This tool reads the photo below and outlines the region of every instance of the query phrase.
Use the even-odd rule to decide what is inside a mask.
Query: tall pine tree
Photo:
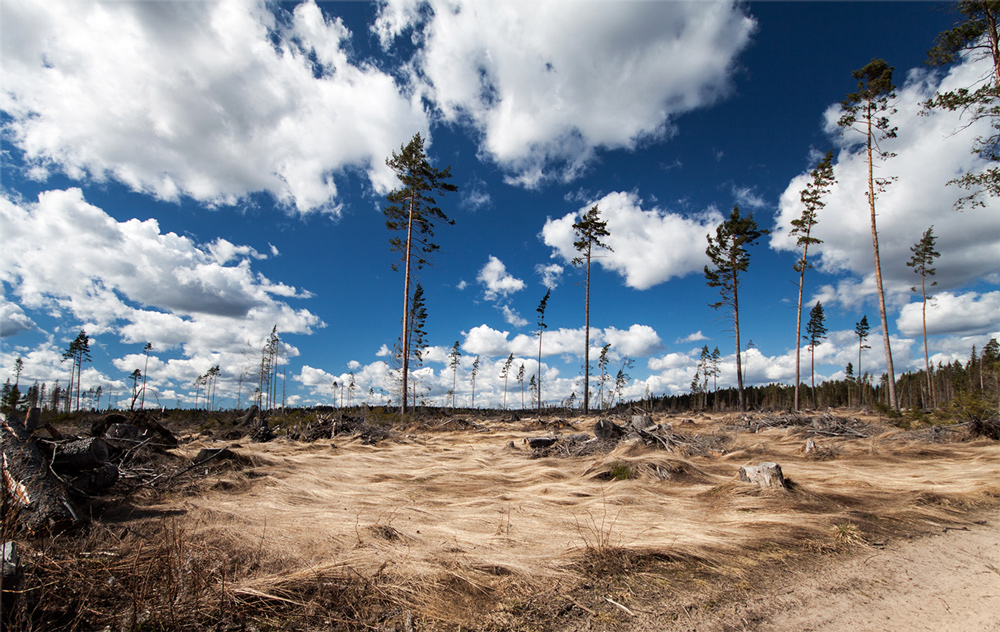
[[[800,197],[803,207],[802,213],[799,218],[791,222],[793,227],[789,234],[797,237],[797,246],[802,249],[801,254],[794,267],[799,274],[796,337],[796,371],[794,393],[794,409],[798,411],[800,404],[800,357],[802,306],[805,271],[813,266],[808,259],[808,250],[810,245],[823,243],[821,239],[812,236],[812,229],[818,222],[818,213],[825,205],[822,199],[835,181],[832,167],[833,151],[830,150],[811,173],[812,179],[802,191]]]
[[[392,251],[401,253],[401,262],[392,266],[395,271],[401,266],[404,271],[404,298],[402,332],[401,403],[401,416],[407,413],[408,372],[409,368],[411,299],[410,285],[413,273],[429,262],[428,257],[440,247],[430,241],[434,234],[434,221],[454,224],[437,205],[435,195],[457,191],[457,187],[447,181],[451,176],[450,167],[441,170],[433,168],[429,163],[424,148],[424,142],[419,132],[398,153],[394,152],[386,161],[387,166],[394,171],[402,186],[387,194],[388,205],[383,212],[386,218],[386,225],[389,230],[403,233],[404,237],[393,237],[390,241]]]
[[[586,415],[589,411],[589,357],[590,339],[589,335],[590,315],[589,307],[590,303],[591,265],[597,249],[612,250],[602,239],[610,235],[607,229],[607,222],[600,219],[599,206],[595,205],[585,213],[579,221],[572,225],[576,236],[574,247],[580,254],[571,261],[575,266],[585,269],[586,275],[585,308],[584,384],[583,389],[583,411]]]
[[[922,323],[928,398],[933,407],[933,384],[928,351],[926,317],[927,302],[930,298],[927,294],[927,277],[935,275],[936,270],[933,266],[935,259],[941,255],[935,249],[936,238],[933,233],[933,225],[924,232],[920,241],[910,248],[912,254],[911,258],[907,263],[921,279],[920,288],[922,300]],[[917,292],[917,287],[913,286],[910,291]],[[931,287],[937,284],[933,281]]]
[[[552,290],[549,287],[535,311],[539,314],[537,323],[539,328],[538,332],[539,344],[538,359],[537,380],[535,384],[538,396],[538,410],[540,416],[541,414],[541,399],[542,355],[542,337],[544,330],[548,327],[545,323],[545,314],[549,298]]]
[[[752,213],[745,217],[741,216],[739,207],[735,205],[729,218],[717,227],[715,237],[707,234],[708,246],[706,251],[712,266],[705,265],[704,272],[708,286],[719,290],[720,301],[709,305],[715,310],[727,305],[732,311],[736,353],[736,366],[739,408],[745,411],[746,405],[741,360],[741,351],[739,317],[739,296],[740,274],[748,270],[749,256],[747,248],[771,231],[764,229],[760,229],[753,218]]]
[[[889,406],[897,410],[898,405],[883,285],[876,218],[876,204],[877,194],[882,192],[893,178],[874,178],[875,160],[884,160],[895,155],[881,148],[882,142],[896,137],[897,128],[891,126],[889,117],[896,112],[890,102],[896,97],[892,76],[894,69],[881,59],[874,59],[864,67],[852,73],[852,77],[858,81],[857,92],[850,93],[841,104],[843,112],[838,124],[843,133],[850,129],[864,134],[863,144],[868,170],[868,189],[866,193],[869,204],[875,275],[887,370],[887,382]]]
[[[815,383],[815,349],[826,336],[827,330],[825,323],[825,317],[823,307],[818,300],[810,312],[810,318],[807,324],[807,334],[805,338],[809,342],[808,346],[810,351],[811,363],[811,387],[813,398],[813,407],[815,410],[818,406]]]

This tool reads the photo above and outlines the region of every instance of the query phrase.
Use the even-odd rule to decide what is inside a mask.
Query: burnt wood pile
[[[161,453],[178,445],[177,438],[146,411],[137,411],[128,416],[116,413],[103,416],[92,423],[89,437],[65,436],[47,424],[39,425],[40,410],[32,409],[23,420],[19,413],[0,414],[0,444],[2,448],[3,489],[13,507],[17,508],[18,526],[30,533],[56,533],[80,524],[83,520],[82,504],[110,490],[133,463],[148,459],[150,454]],[[43,430],[48,436],[40,436]]]

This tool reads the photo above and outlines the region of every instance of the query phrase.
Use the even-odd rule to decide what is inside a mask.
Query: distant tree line
[[[894,384],[901,408],[913,410],[956,409],[963,414],[996,416],[1000,410],[1000,345],[994,338],[980,350],[973,346],[969,358],[963,363],[957,360],[949,364],[941,363],[931,367],[930,376],[924,369],[902,373]],[[824,381],[812,387],[808,384],[800,384],[800,390],[808,394],[807,399],[815,410],[833,407],[869,407],[892,415],[887,372],[876,376],[866,372],[858,376],[854,373],[853,363],[847,363],[844,379]],[[698,387],[685,394],[648,398],[643,402],[656,410],[670,411],[699,410],[724,412],[740,410],[738,388],[707,389],[704,382],[698,379]],[[796,390],[793,385],[773,384],[744,387],[747,408],[753,410],[794,410]]]

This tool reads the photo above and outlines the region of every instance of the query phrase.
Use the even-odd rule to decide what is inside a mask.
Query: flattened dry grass
[[[372,446],[356,440],[306,444],[282,440],[240,448],[251,470],[224,471],[148,502],[137,519],[117,516],[113,525],[100,522],[86,548],[50,554],[70,577],[91,576],[102,588],[77,596],[89,624],[170,629],[206,629],[234,622],[270,622],[291,629],[452,629],[459,625],[483,629],[558,629],[578,617],[628,617],[604,597],[630,608],[676,590],[696,590],[714,577],[746,578],[755,566],[782,563],[802,551],[816,553],[963,522],[969,510],[995,505],[1000,493],[1000,450],[989,440],[943,444],[874,438],[816,440],[832,457],[821,461],[803,451],[804,439],[785,428],[724,435],[726,451],[668,452],[626,440],[609,453],[567,458],[536,458],[521,439],[553,432],[546,423],[531,432],[493,419],[471,425],[453,424]],[[790,481],[787,489],[767,490],[738,482],[740,466],[776,460]],[[727,420],[702,418],[679,429],[691,436],[715,436]],[[565,434],[589,430],[594,418],[566,424]],[[96,562],[86,551],[112,552]]]

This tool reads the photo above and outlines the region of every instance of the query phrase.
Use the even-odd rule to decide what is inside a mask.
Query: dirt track
[[[1000,632],[1000,514],[992,513],[983,524],[972,523],[965,527],[943,529],[939,534],[892,542],[883,547],[863,547],[850,557],[810,569],[790,570],[779,579],[777,585],[734,605],[730,612],[695,617],[677,630],[749,630],[763,632],[824,632],[870,630],[893,632],[929,631],[982,632]]]

